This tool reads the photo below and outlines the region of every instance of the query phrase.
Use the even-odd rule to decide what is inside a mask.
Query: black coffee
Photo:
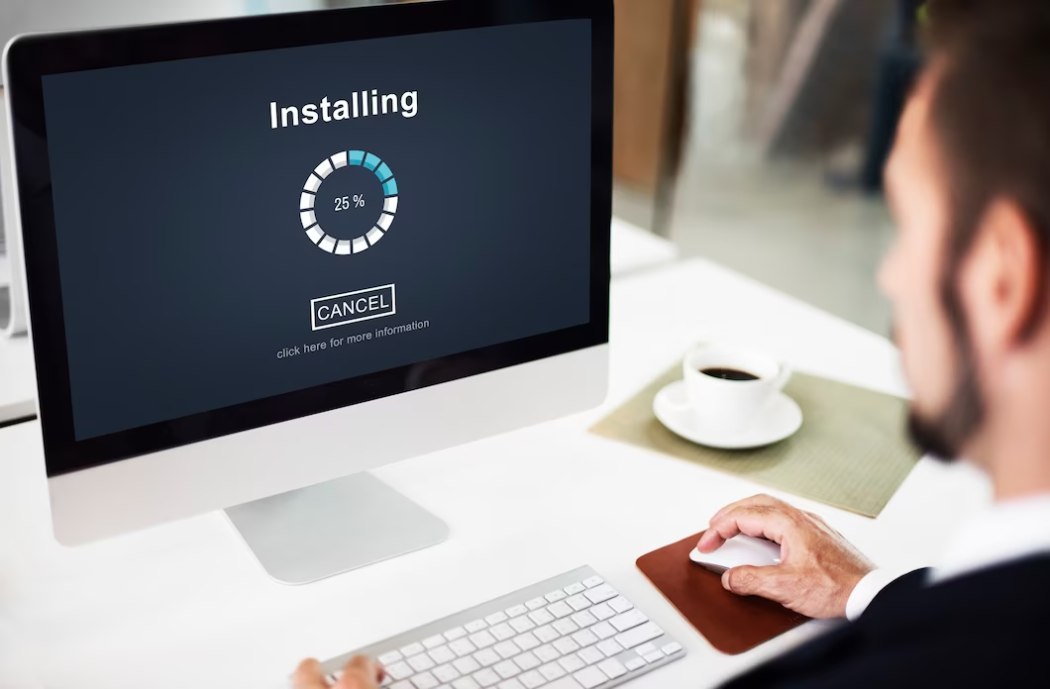
[[[708,376],[730,381],[751,381],[758,380],[759,377],[747,372],[739,370],[727,368],[709,368],[707,369],[700,369],[702,373]]]

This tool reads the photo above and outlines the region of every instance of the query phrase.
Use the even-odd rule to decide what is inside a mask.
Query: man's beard
[[[956,323],[954,329],[956,337],[956,384],[947,408],[934,418],[925,417],[914,408],[909,412],[908,431],[913,442],[925,453],[944,462],[951,462],[959,457],[965,445],[979,429],[984,418],[984,401],[977,373],[976,361],[968,334],[962,324]]]

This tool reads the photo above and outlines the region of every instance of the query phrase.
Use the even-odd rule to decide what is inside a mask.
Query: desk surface
[[[587,427],[675,361],[691,343],[710,336],[756,342],[804,370],[903,395],[895,350],[886,340],[713,264],[693,260],[613,281],[611,394],[600,410],[384,468],[374,473],[451,524],[452,538],[442,545],[305,587],[285,587],[267,579],[221,514],[211,514],[78,549],[64,549],[51,540],[38,426],[35,422],[0,430],[0,591],[0,687],[84,689],[278,687],[302,656],[330,657],[443,616],[585,563],[593,566],[688,647],[688,657],[632,684],[631,689],[712,685],[821,631],[816,622],[739,657],[722,656],[694,632],[633,567],[637,556],[703,528],[709,516],[726,503],[761,491],[748,481],[590,435]],[[794,503],[822,514],[882,566],[922,566],[937,558],[942,540],[926,537],[951,531],[957,520],[988,502],[988,485],[970,470],[923,460],[877,521],[802,500]]]

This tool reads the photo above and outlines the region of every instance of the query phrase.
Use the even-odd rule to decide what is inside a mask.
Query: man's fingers
[[[742,507],[763,506],[768,507],[787,506],[785,503],[767,494],[758,494],[727,505],[717,512],[711,519],[712,522],[720,518],[726,513],[735,509]]]
[[[741,566],[724,571],[722,578],[723,588],[741,596],[758,596],[779,601],[777,595],[778,591],[776,583],[780,575],[778,568],[774,566],[765,567]]]
[[[319,661],[312,659],[307,659],[301,663],[293,676],[293,685],[294,689],[328,689],[328,685],[324,678]]]
[[[794,522],[788,512],[777,506],[751,506],[737,508],[727,512],[717,519],[712,521],[708,531],[701,540],[702,544],[721,543],[740,534],[762,538],[782,544],[786,536],[794,528]]]
[[[370,658],[363,656],[359,656],[352,659],[345,667],[340,682],[336,685],[336,689],[374,689],[383,679],[385,672],[380,665]]]

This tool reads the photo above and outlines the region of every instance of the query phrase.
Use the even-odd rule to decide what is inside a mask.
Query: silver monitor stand
[[[296,585],[309,583],[440,543],[447,539],[450,528],[440,520],[368,473],[354,475],[229,508],[224,511],[269,575],[281,583]]]

